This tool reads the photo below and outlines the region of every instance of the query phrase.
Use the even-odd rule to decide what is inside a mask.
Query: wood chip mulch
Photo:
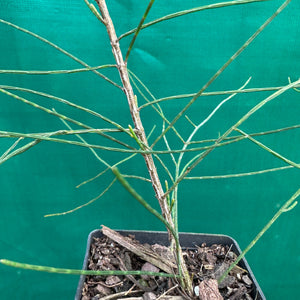
[[[118,276],[114,275],[108,276],[87,276],[82,291],[82,300],[96,300],[101,299],[105,300],[126,298],[131,299],[151,300],[154,299],[197,299],[210,300],[214,299],[219,300],[223,299],[234,300],[255,300],[250,294],[253,288],[253,284],[247,273],[247,271],[237,266],[233,269],[227,277],[218,285],[216,281],[236,258],[236,254],[231,251],[230,247],[216,244],[209,247],[203,244],[192,249],[183,251],[185,260],[193,281],[195,295],[193,298],[187,297],[183,291],[179,288],[179,283],[174,278],[146,276]],[[148,262],[144,261],[122,246],[105,236],[101,238],[95,238],[91,248],[88,268],[91,270],[143,270],[155,272],[162,272],[158,268]],[[157,245],[142,245],[159,253],[168,251],[168,247]],[[213,296],[207,296],[206,292],[212,291],[213,289],[217,289]],[[138,243],[133,236],[129,236],[136,243]]]

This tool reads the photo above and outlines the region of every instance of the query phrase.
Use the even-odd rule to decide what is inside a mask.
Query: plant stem
[[[122,271],[114,270],[110,271],[83,270],[71,269],[57,268],[45,266],[28,264],[22,263],[17,262],[4,259],[0,259],[0,263],[8,266],[18,268],[31,270],[52,273],[66,274],[79,275],[96,275],[100,276],[102,275],[106,276],[111,275],[141,275],[139,276],[146,275],[152,276],[173,277],[177,277],[177,276],[173,274],[142,271]]]
[[[105,0],[97,0],[104,24],[106,28],[111,44],[113,54],[116,61],[123,86],[123,90],[126,96],[135,128],[135,132],[137,137],[145,148],[149,150],[148,142],[140,116],[135,95],[134,94],[130,81],[126,63],[124,62],[123,57],[113,23],[108,11]],[[157,171],[151,152],[150,154],[143,154],[145,161],[152,183],[153,188],[161,209],[162,215],[166,222],[170,227],[167,228],[171,245],[176,245],[176,250],[179,273],[183,274],[184,278],[184,286],[191,295],[192,293],[192,285],[180,248],[170,229],[171,228],[175,229],[171,213],[170,213],[168,205]]]
[[[120,76],[123,86],[123,90],[126,96],[129,106],[130,111],[135,128],[136,135],[140,141],[147,149],[149,148],[148,143],[143,125],[140,116],[135,97],[130,81],[126,63],[124,62],[122,53],[120,47],[111,18],[108,11],[105,0],[97,0],[104,24],[107,30],[108,35],[110,40],[113,53],[115,59],[117,64]],[[162,186],[151,154],[143,154],[151,179],[154,190],[157,198],[159,202],[163,217],[164,217],[169,224],[173,227],[172,218],[169,216],[167,203],[166,203]]]

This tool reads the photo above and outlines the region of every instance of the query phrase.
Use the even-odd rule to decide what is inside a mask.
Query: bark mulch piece
[[[247,273],[247,271],[237,266],[233,269],[225,279],[218,285],[217,280],[235,259],[237,255],[231,251],[230,247],[216,244],[208,247],[205,243],[192,249],[183,250],[185,260],[193,280],[195,295],[192,299],[217,300],[225,299],[232,300],[254,300],[250,295],[253,284]],[[105,300],[126,298],[139,300],[166,299],[172,299],[176,300],[185,299],[191,299],[185,295],[179,287],[179,283],[174,278],[147,276],[120,276],[113,275],[109,276],[87,276],[82,291],[82,300],[92,300],[103,299]],[[144,270],[154,272],[164,272],[152,264],[142,259],[131,251],[106,236],[99,238],[95,238],[91,246],[88,267],[91,270]],[[148,251],[153,251],[159,255],[169,255],[167,247],[159,245],[140,244],[132,235],[125,238],[139,247],[143,247]],[[172,264],[172,258],[169,257],[169,263]]]

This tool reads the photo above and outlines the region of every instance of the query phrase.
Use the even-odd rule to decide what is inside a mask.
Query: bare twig
[[[123,90],[126,96],[129,105],[130,111],[135,128],[136,135],[144,147],[142,150],[146,150],[149,149],[148,142],[138,109],[136,97],[134,94],[130,81],[126,63],[124,62],[118,39],[108,10],[106,4],[105,0],[97,0],[102,17],[104,23],[109,37],[114,57],[116,61],[123,86]],[[186,287],[187,291],[192,295],[192,284],[179,246],[178,241],[173,234],[171,228],[175,229],[172,216],[169,211],[167,200],[162,187],[152,155],[150,154],[143,154],[150,176],[155,193],[161,209],[162,215],[168,225],[167,229],[169,233],[169,238],[172,246],[176,245],[177,262],[178,266],[179,275],[183,275],[182,285]]]
[[[130,82],[127,67],[125,62],[124,62],[122,53],[120,47],[110,15],[106,5],[105,0],[97,0],[102,17],[107,30],[110,41],[114,57],[116,61],[123,86],[123,90],[126,96],[129,105],[130,111],[135,128],[135,132],[140,141],[145,146],[146,150],[148,147],[148,143],[138,109],[135,96]],[[163,216],[172,227],[173,222],[171,217],[169,216],[167,203],[166,203],[162,186],[151,154],[143,154],[151,179],[152,183],[155,193],[160,205]]]

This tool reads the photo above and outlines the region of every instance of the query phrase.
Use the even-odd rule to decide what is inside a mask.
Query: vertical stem
[[[106,27],[109,37],[112,49],[113,54],[116,61],[120,76],[123,86],[123,90],[126,96],[129,105],[130,111],[135,128],[135,132],[137,136],[146,149],[149,149],[148,143],[143,125],[141,120],[136,101],[132,86],[130,82],[126,63],[124,62],[118,39],[116,35],[114,27],[106,5],[105,0],[97,0],[102,16],[104,24]],[[157,200],[158,199],[162,214],[169,224],[173,227],[173,222],[170,216],[166,199],[157,171],[156,167],[154,163],[153,158],[151,154],[143,154],[149,172]]]
[[[130,81],[126,63],[123,58],[118,39],[116,35],[113,23],[108,11],[105,0],[97,0],[104,24],[106,28],[110,41],[114,57],[116,61],[120,76],[123,86],[123,90],[126,96],[129,105],[130,111],[135,128],[135,132],[145,150],[150,150],[144,128],[141,120],[135,96]],[[151,154],[143,154],[147,168],[149,172],[153,188],[161,209],[162,215],[168,224],[175,230],[173,221],[161,183]],[[171,245],[176,248],[176,253],[178,265],[179,273],[183,275],[183,285],[189,294],[192,294],[192,284],[182,254],[179,244],[174,238],[171,231],[167,228]]]

